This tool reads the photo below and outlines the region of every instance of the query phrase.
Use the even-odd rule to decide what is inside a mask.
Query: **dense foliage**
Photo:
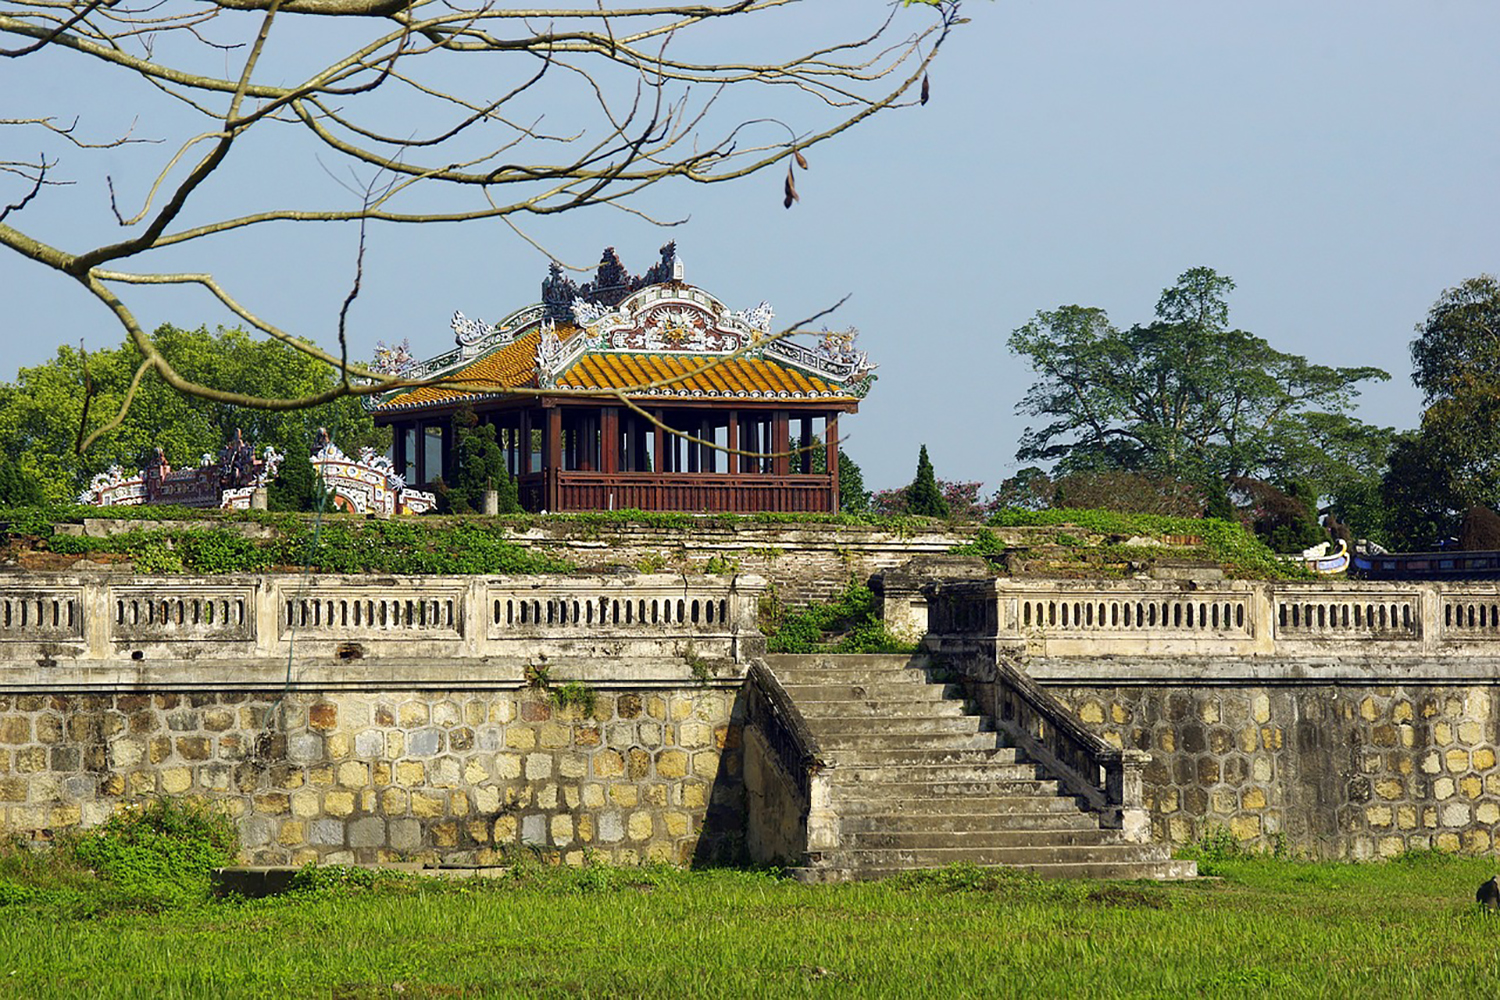
[[[231,526],[139,528],[101,538],[52,533],[50,521],[45,526],[11,522],[11,532],[38,527],[36,534],[46,533],[46,546],[53,552],[81,555],[115,554],[128,557],[140,572],[245,573],[297,567],[328,573],[471,574],[566,573],[574,568],[569,562],[518,546],[488,523],[468,520],[369,520],[338,516],[312,518],[270,514],[259,519],[277,528],[273,538],[247,538]]]
[[[839,488],[839,511],[845,514],[865,514],[870,511],[871,493],[865,488],[862,470],[846,451],[840,450],[838,456]]]
[[[258,449],[269,444],[288,456],[306,455],[319,426],[328,426],[341,448],[351,454],[366,444],[384,450],[389,432],[378,431],[357,401],[349,398],[309,409],[286,412],[244,409],[183,396],[149,370],[141,380],[132,406],[119,427],[102,437],[82,456],[75,449],[83,435],[116,416],[141,359],[139,353],[127,341],[117,348],[85,352],[65,345],[49,363],[20,370],[14,383],[0,383],[0,466],[14,465],[21,478],[32,481],[48,501],[72,500],[94,475],[115,464],[130,472],[142,467],[152,448],[161,445],[169,462],[178,468],[197,464],[202,454],[216,455],[238,428]],[[335,376],[328,366],[276,341],[256,340],[241,329],[185,330],[164,324],[151,338],[184,377],[218,388],[271,398],[295,397],[332,388]],[[0,481],[0,503],[22,503],[11,487]]]
[[[1464,513],[1473,506],[1500,507],[1500,335],[1500,280],[1483,274],[1444,291],[1430,311],[1411,346],[1414,384],[1423,392],[1426,408],[1419,429],[1396,440],[1380,493],[1388,518],[1390,542],[1399,548],[1420,550],[1434,547],[1456,536]]]
[[[1262,338],[1230,327],[1227,297],[1235,282],[1203,266],[1185,272],[1158,299],[1155,321],[1120,331],[1101,309],[1069,305],[1041,313],[1010,336],[1010,349],[1027,359],[1039,376],[1017,409],[1049,421],[1024,433],[1018,459],[1056,461],[1063,471],[1118,469],[1169,475],[1194,481],[1246,476],[1277,480],[1287,475],[1280,454],[1288,441],[1315,442],[1327,431],[1325,417],[1347,424],[1352,419],[1344,416],[1361,381],[1389,378],[1387,373],[1371,367],[1336,368],[1313,364],[1303,357],[1278,351]]]
[[[870,588],[852,579],[842,594],[832,601],[794,608],[781,604],[772,593],[762,600],[761,626],[767,637],[767,649],[774,653],[901,653],[913,651],[915,644],[890,634],[880,616],[879,604]]]
[[[335,508],[332,494],[309,460],[302,454],[308,450],[304,448],[286,455],[276,476],[267,488],[269,510],[273,511],[298,512],[331,511]]]
[[[115,816],[92,830],[62,837],[49,849],[35,848],[19,840],[0,850],[0,906],[16,907],[62,917],[79,917],[119,909],[157,911],[199,904],[208,899],[210,870],[233,863],[239,845],[234,825],[227,817],[186,801],[163,798],[150,801]]]
[[[462,513],[483,513],[485,493],[491,489],[497,492],[499,514],[509,514],[521,512],[516,483],[507,472],[504,453],[498,443],[496,427],[492,424],[481,424],[471,407],[464,405],[454,415],[454,450],[455,470],[452,483],[439,482],[436,488],[440,511]]]
[[[1206,557],[1222,565],[1230,576],[1246,578],[1284,579],[1307,577],[1307,570],[1277,558],[1260,539],[1237,522],[1208,518],[1186,518],[1116,511],[1055,509],[1033,510],[1012,508],[999,511],[989,520],[992,526],[1047,526],[1066,527],[1101,536],[1145,537],[1186,536],[1199,538]]]

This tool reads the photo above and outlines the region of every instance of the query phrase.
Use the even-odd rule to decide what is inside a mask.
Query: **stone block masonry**
[[[1500,844],[1500,768],[1496,764],[1500,706],[1494,684],[1291,685],[1252,683],[1228,685],[1156,684],[1149,686],[1047,686],[1084,723],[1112,744],[1150,751],[1153,759],[1144,772],[1145,798],[1156,839],[1183,844],[1222,828],[1248,846],[1269,849],[1280,844],[1317,857],[1356,859],[1388,858],[1412,849],[1488,854]]]
[[[593,711],[557,706],[543,693],[529,690],[253,691],[0,695],[0,821],[9,833],[41,838],[102,822],[115,812],[150,796],[171,795],[207,803],[235,818],[245,861],[258,864],[344,863],[407,860],[452,864],[493,864],[524,851],[576,863],[589,854],[617,863],[739,857],[743,846],[744,802],[740,754],[741,729],[734,690],[696,686],[596,692]]]
[[[625,523],[554,520],[512,531],[511,540],[530,549],[565,558],[593,572],[623,565],[647,571],[752,573],[769,581],[780,600],[795,604],[829,600],[842,592],[851,577],[863,582],[878,572],[902,565],[916,555],[945,553],[954,546],[971,541],[975,528],[936,526],[906,531],[868,525],[735,522],[707,516],[681,528]]]

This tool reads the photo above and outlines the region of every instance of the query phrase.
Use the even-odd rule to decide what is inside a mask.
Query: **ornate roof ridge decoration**
[[[749,310],[731,311],[716,297],[694,286],[675,281],[646,287],[624,298],[613,310],[580,299],[573,302],[573,319],[586,333],[575,337],[544,367],[538,350],[539,387],[547,388],[586,352],[724,355],[744,350],[742,357],[763,358],[791,364],[862,397],[873,379],[874,366],[865,352],[855,349],[857,329],[838,332],[824,330],[817,344],[808,347],[786,338],[755,346],[770,337],[775,311],[766,301]]]
[[[361,514],[373,513],[387,517],[403,514],[422,514],[436,508],[436,494],[407,488],[404,476],[397,472],[391,459],[377,453],[369,446],[361,447],[357,459],[346,455],[332,440],[327,429],[320,427],[309,461],[317,474],[334,494],[335,505],[341,509]]]
[[[548,276],[542,283],[543,308],[547,317],[555,321],[573,322],[575,303],[579,301],[606,308],[613,307],[633,293],[647,286],[683,280],[682,262],[677,259],[675,242],[669,242],[660,248],[660,260],[640,276],[632,276],[626,271],[612,246],[604,249],[593,281],[579,285],[564,274],[561,265],[555,260],[550,264]]]
[[[775,311],[766,301],[750,309],[732,311],[710,293],[686,283],[674,242],[660,248],[660,260],[639,277],[628,274],[612,246],[604,250],[594,281],[580,285],[565,275],[555,260],[542,284],[542,302],[516,311],[499,323],[490,326],[456,311],[452,321],[457,347],[425,362],[413,362],[390,348],[381,361],[402,365],[397,373],[410,380],[429,379],[455,373],[477,359],[508,346],[535,330],[540,334],[534,357],[534,376],[526,381],[540,389],[556,388],[560,378],[586,354],[597,352],[721,356],[744,350],[740,356],[787,364],[835,385],[847,395],[862,399],[875,379],[874,366],[854,345],[858,330],[823,331],[818,342],[810,346],[783,339],[760,344],[771,336]],[[393,401],[394,393],[362,398],[369,410]],[[664,385],[652,395],[689,395]],[[578,333],[559,332],[558,325],[581,328]],[[504,388],[474,398],[504,395]]]
[[[117,464],[92,477],[89,488],[79,493],[78,502],[83,505],[104,506],[129,506],[163,503],[194,507],[248,508],[251,493],[274,479],[285,456],[267,445],[261,459],[255,458],[253,446],[245,442],[240,430],[236,429],[234,436],[227,442],[217,459],[209,452],[201,456],[198,466],[173,470],[160,446],[154,447],[146,467],[130,476]]]

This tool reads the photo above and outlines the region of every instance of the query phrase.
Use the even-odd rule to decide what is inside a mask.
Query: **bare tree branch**
[[[740,44],[732,59],[718,58],[723,35],[707,26],[793,16],[807,0],[742,0],[550,9],[482,5],[467,9],[445,0],[0,0],[0,57],[24,60],[44,49],[103,85],[150,84],[141,120],[165,139],[135,139],[136,123],[109,142],[84,142],[75,132],[82,109],[18,109],[0,125],[32,126],[69,155],[86,156],[153,140],[170,144],[139,185],[112,167],[101,212],[70,211],[66,237],[16,227],[18,212],[46,196],[62,152],[44,150],[38,160],[0,158],[0,246],[73,279],[110,310],[143,360],[134,385],[151,370],[180,392],[220,403],[285,411],[418,384],[371,371],[349,359],[348,323],[361,283],[371,221],[406,225],[503,219],[524,242],[540,247],[514,219],[606,205],[659,223],[635,203],[642,191],[661,183],[719,184],[786,163],[785,197],[798,199],[793,169],[808,169],[805,151],[886,110],[916,106],[928,96],[928,70],[960,17],[958,0],[920,0],[875,11],[867,28],[832,27],[809,18],[802,51],[758,59],[752,41]],[[211,267],[189,274],[153,267],[158,254],[193,243],[199,255],[233,254],[236,232],[286,222],[357,225],[360,234],[354,281],[335,317],[336,353],[282,329],[230,295]],[[266,398],[196,383],[181,376],[147,336],[123,296],[144,285],[200,285],[250,326],[330,365],[338,374],[333,389],[299,398]],[[286,167],[286,201],[255,200],[225,212],[210,189],[256,168],[244,137],[273,129]],[[325,155],[328,171],[388,178],[359,192],[353,205],[308,200],[298,182]],[[768,106],[755,117],[727,115],[724,94],[743,91]],[[310,28],[342,17],[347,48],[330,51],[327,31]],[[680,377],[603,393],[640,413],[626,394],[669,386]],[[122,414],[79,441],[82,448],[119,423]],[[97,230],[97,239],[77,240],[74,223]]]

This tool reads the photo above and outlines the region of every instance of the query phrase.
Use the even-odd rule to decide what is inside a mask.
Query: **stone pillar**
[[[494,489],[487,489],[484,494],[483,501],[483,513],[487,516],[497,516],[499,512],[498,509],[498,490]]]
[[[256,488],[252,491],[250,498],[250,509],[255,510],[268,510],[268,490],[264,485]]]

